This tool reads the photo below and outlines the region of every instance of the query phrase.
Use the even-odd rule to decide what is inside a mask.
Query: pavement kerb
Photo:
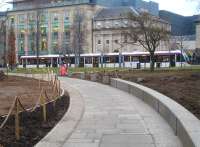
[[[35,147],[47,147],[45,146],[52,147],[59,147],[63,146],[66,141],[71,135],[78,125],[83,116],[85,107],[84,102],[83,96],[74,88],[65,85],[65,87],[63,87],[62,81],[61,83],[61,87],[65,89],[69,94],[70,98],[70,104],[68,110],[61,120],[58,123],[38,144],[36,144]]]
[[[112,78],[110,84],[111,86],[134,95],[142,100],[156,110],[168,123],[174,131],[174,132],[180,139],[184,147],[200,147],[200,120],[199,120],[191,113],[182,106],[170,98],[156,91],[141,85],[131,82],[119,79],[116,79]]]

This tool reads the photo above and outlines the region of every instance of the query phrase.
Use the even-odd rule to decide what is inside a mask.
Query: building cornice
[[[90,3],[83,3],[79,4],[75,4],[63,5],[52,5],[48,6],[46,5],[45,7],[45,5],[37,7],[38,8],[34,7],[36,8],[30,8],[20,9],[14,10],[16,9],[8,11],[8,13],[18,12],[29,11],[40,10],[44,9],[59,8],[67,7],[76,6],[82,6],[86,5],[91,6],[96,6],[96,4]]]

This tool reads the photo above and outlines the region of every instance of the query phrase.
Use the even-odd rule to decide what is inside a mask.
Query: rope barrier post
[[[20,128],[19,124],[20,126],[19,121],[19,102],[17,97],[15,104],[15,110],[16,108],[15,115],[15,132],[16,140],[20,140]]]
[[[41,86],[41,82],[39,78],[39,90]]]
[[[50,78],[49,77],[49,67],[48,69],[47,75],[48,77],[48,82]]]
[[[59,79],[58,81],[58,92],[60,97],[61,93],[61,89],[60,91],[61,84]]]
[[[42,81],[44,79],[43,74],[42,72]]]
[[[56,78],[55,78],[53,86],[53,97],[51,98],[55,101],[53,103],[54,109],[55,111],[56,103],[56,98],[58,93],[57,88],[57,82]]]
[[[46,107],[46,100],[44,96],[43,95],[43,89],[42,89],[40,97],[40,105],[42,106],[43,118],[44,122],[48,121],[47,120]]]

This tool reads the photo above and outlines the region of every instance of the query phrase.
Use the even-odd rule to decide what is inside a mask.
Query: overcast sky
[[[200,0],[151,0],[159,3],[160,10],[166,10],[171,11],[178,14],[188,16],[200,13],[197,10],[198,2],[200,2]],[[5,3],[5,2],[10,1],[12,0],[0,0],[0,11],[6,11],[8,7],[9,8],[12,8],[12,6]],[[148,1],[150,0],[145,0]]]
[[[178,14],[188,16],[192,15],[197,14],[199,13],[197,9],[198,3],[199,1],[200,3],[200,0],[151,0],[159,3],[160,10],[166,10],[171,11]]]

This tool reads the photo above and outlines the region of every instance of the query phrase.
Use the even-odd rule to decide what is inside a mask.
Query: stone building
[[[147,51],[140,45],[136,43],[135,45],[128,43],[130,39],[125,32],[127,30],[128,24],[130,22],[127,18],[127,13],[132,13],[136,15],[140,15],[139,14],[133,7],[119,7],[115,8],[105,8],[98,12],[94,18],[93,23],[93,46],[94,52],[106,53],[117,52],[126,52],[143,51]],[[158,48],[156,49],[159,50],[169,50],[169,46],[168,42],[162,42]],[[170,25],[169,23],[158,18],[158,23],[161,24],[166,25],[166,29],[167,27],[170,31]]]
[[[65,54],[72,53],[85,53],[108,52],[122,52],[144,51],[143,47],[136,45],[131,45],[127,43],[129,39],[127,35],[123,34],[123,30],[126,29],[128,21],[126,18],[126,13],[131,12],[138,15],[138,12],[132,7],[125,6],[121,7],[103,7],[98,0],[24,0],[13,0],[13,10],[7,12],[8,19],[7,24],[7,33],[11,27],[15,30],[16,43],[16,55],[18,60],[20,56],[26,55],[30,56],[35,55],[39,52],[39,55]],[[168,50],[168,47],[162,42],[158,49],[159,50]],[[168,27],[171,25],[163,21]],[[7,44],[9,42],[7,34]]]
[[[44,0],[40,1],[36,0],[28,1],[30,0],[15,0],[13,10],[8,12],[8,24],[7,33],[12,26],[14,28],[16,37],[16,48],[17,56],[19,57],[23,55],[36,55],[36,50],[37,46],[36,42],[38,36],[39,41],[39,55],[57,54],[69,52],[69,49],[73,49],[75,45],[73,47],[73,40],[77,39],[75,33],[77,29],[83,30],[80,34],[84,36],[84,40],[81,44],[82,52],[89,53],[87,52],[92,52],[92,18],[96,12],[100,9],[101,6],[95,5],[88,0],[84,0],[80,1],[79,0],[60,2],[50,2],[50,0]],[[75,24],[75,20],[78,18],[82,19],[80,20]],[[37,21],[38,23],[39,29],[37,30]],[[39,35],[37,36],[37,31]],[[9,41],[7,38],[7,42]]]

